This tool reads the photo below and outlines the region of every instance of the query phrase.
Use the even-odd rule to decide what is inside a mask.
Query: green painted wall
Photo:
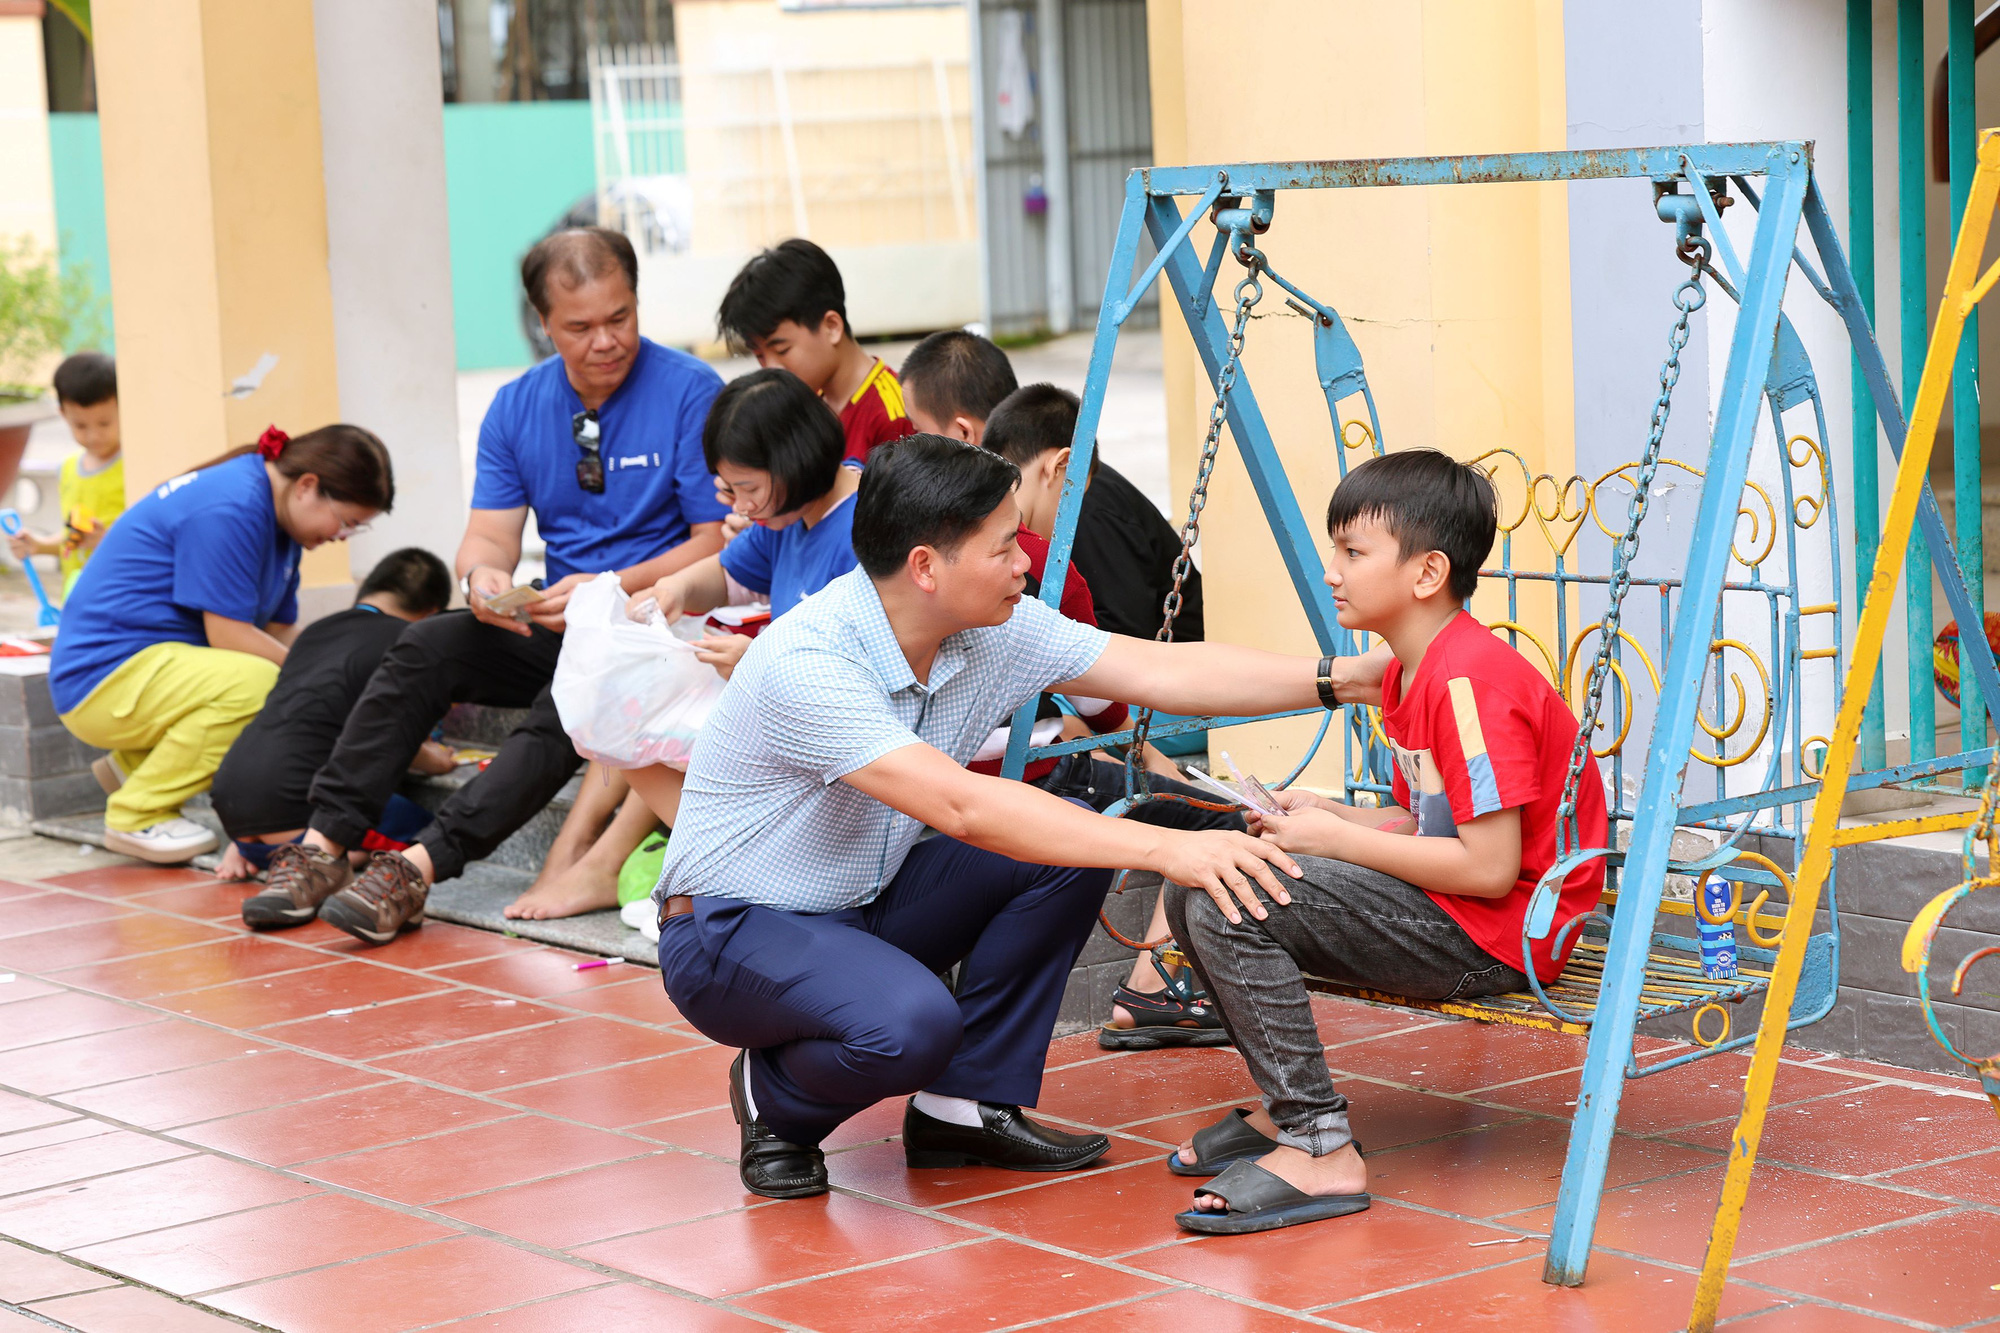
[[[457,363],[463,370],[525,366],[533,359],[520,325],[518,264],[523,252],[571,207],[595,188],[590,107],[585,101],[448,105],[443,108]],[[50,130],[63,269],[87,265],[109,311],[109,274],[98,128],[95,114],[52,114]]]

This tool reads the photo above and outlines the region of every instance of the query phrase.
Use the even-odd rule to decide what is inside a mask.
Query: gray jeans
[[[1390,875],[1336,860],[1298,855],[1304,879],[1287,881],[1292,903],[1282,907],[1265,900],[1268,916],[1262,922],[1243,912],[1240,924],[1230,923],[1205,892],[1170,883],[1166,887],[1167,914],[1175,934],[1242,1056],[1280,1133],[1278,1141],[1321,1157],[1350,1142],[1346,1100],[1333,1086],[1302,975],[1308,973],[1344,983],[1426,1000],[1464,999],[1527,988],[1525,974],[1487,954],[1421,890]]]

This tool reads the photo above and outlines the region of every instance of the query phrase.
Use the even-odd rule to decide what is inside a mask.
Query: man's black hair
[[[1053,384],[1037,383],[1020,388],[1003,400],[988,419],[982,444],[1025,470],[1042,452],[1071,447],[1081,403],[1076,395]],[[1095,475],[1099,455],[1093,450],[1090,472]]]
[[[739,354],[748,352],[752,344],[769,336],[783,322],[789,320],[809,330],[817,328],[828,311],[838,314],[851,335],[845,304],[844,284],[837,266],[822,248],[804,238],[790,238],[750,259],[731,281],[718,310],[718,330],[725,341]]]
[[[535,309],[546,318],[551,308],[548,285],[553,277],[566,288],[574,289],[616,270],[622,272],[636,297],[639,265],[631,241],[621,232],[598,225],[561,230],[536,243],[522,260],[521,273],[524,289]]]
[[[846,444],[837,416],[821,398],[788,370],[769,368],[751,372],[727,384],[711,405],[703,430],[702,446],[707,469],[714,474],[722,461],[767,472],[771,478],[774,513],[791,512],[818,498],[834,487]]]
[[[988,450],[938,435],[917,434],[877,446],[870,454],[856,500],[852,540],[858,562],[871,578],[885,579],[904,567],[910,550],[926,544],[949,557],[988,518],[1020,481],[1017,467]]]
[[[383,592],[392,595],[404,611],[418,616],[443,611],[450,603],[453,587],[449,570],[438,556],[423,548],[407,547],[392,552],[377,563],[358,588],[355,602]]]
[[[1449,592],[1462,603],[1475,592],[1480,568],[1490,554],[1497,532],[1497,496],[1491,480],[1477,469],[1434,449],[1412,449],[1371,458],[1352,469],[1332,494],[1327,513],[1327,531],[1333,537],[1361,520],[1376,518],[1398,540],[1400,560],[1434,550],[1445,553],[1451,568]]]
[[[90,407],[117,398],[116,364],[112,356],[96,351],[81,351],[68,356],[58,366],[53,377],[53,385],[59,404],[72,404],[79,407]]]
[[[989,339],[962,329],[932,333],[911,349],[898,373],[905,399],[915,398],[929,415],[942,422],[960,416],[984,422],[1019,385],[1007,354]]]

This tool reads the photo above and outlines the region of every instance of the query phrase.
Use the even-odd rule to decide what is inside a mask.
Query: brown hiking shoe
[[[421,926],[429,887],[414,864],[395,851],[379,850],[372,853],[367,868],[349,885],[330,896],[320,908],[319,917],[363,941],[380,944],[392,940],[402,930]]]
[[[353,876],[346,855],[330,855],[322,850],[295,843],[277,846],[268,858],[266,886],[244,902],[241,910],[244,923],[253,929],[271,929],[305,924],[316,917],[324,900],[348,884]]]

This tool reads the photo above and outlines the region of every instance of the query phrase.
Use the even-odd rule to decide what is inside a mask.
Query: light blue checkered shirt
[[[773,624],[746,652],[693,748],[679,811],[654,901],[676,894],[718,896],[791,911],[821,913],[867,904],[892,880],[923,830],[920,823],[839,780],[902,746],[926,742],[964,764],[997,724],[1050,685],[1074,679],[1094,665],[1110,638],[1106,632],[1068,619],[1033,598],[1023,598],[1006,624],[960,632],[943,641],[925,685],[917,682],[888,622],[880,597],[864,571],[854,570],[830,583]]]

